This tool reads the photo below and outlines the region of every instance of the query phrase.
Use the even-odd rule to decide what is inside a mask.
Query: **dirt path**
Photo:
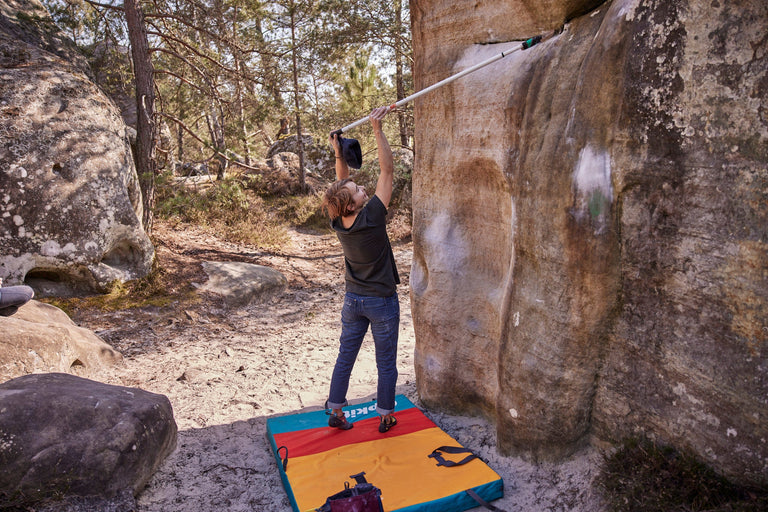
[[[171,401],[179,430],[177,449],[170,455],[138,498],[138,512],[292,511],[265,437],[267,417],[323,404],[336,354],[343,287],[341,249],[334,235],[291,232],[292,243],[278,254],[259,251],[220,241],[198,230],[179,231],[161,224],[156,229],[158,257],[180,285],[187,282],[200,283],[206,279],[199,263],[206,260],[250,262],[275,268],[288,277],[288,288],[282,295],[241,309],[228,308],[221,298],[204,294],[198,303],[181,302],[165,307],[107,313],[82,312],[74,320],[94,330],[126,356],[123,366],[103,371],[96,380],[140,388],[167,396]],[[493,504],[508,511],[599,511],[601,506],[591,486],[598,454],[589,450],[560,465],[536,465],[496,454],[494,428],[482,419],[450,416],[425,411],[427,415],[461,443],[476,450],[505,481],[505,497]],[[413,358],[415,344],[408,288],[412,251],[411,243],[393,244],[400,273],[401,326],[398,365],[398,391],[419,405],[414,379]],[[350,398],[368,399],[375,394],[376,372],[370,333],[351,378]]]

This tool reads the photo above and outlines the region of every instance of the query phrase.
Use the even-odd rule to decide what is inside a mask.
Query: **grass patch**
[[[658,445],[646,439],[631,439],[624,442],[616,452],[606,457],[599,481],[610,512],[755,512],[768,510],[768,492],[740,486],[729,481],[700,461],[691,453],[678,451],[674,448]]]
[[[308,229],[319,232],[325,232],[330,231],[330,221],[321,211],[322,196],[317,195],[308,195],[304,196],[291,196],[277,197],[269,199],[268,203],[274,210],[277,216],[294,227]]]
[[[228,178],[197,189],[190,189],[180,185],[169,176],[158,180],[156,214],[159,218],[199,226],[225,240],[251,245],[261,248],[276,248],[288,240],[286,223],[275,209],[270,207],[264,199],[246,188],[238,178]]]
[[[40,299],[40,301],[56,306],[72,318],[76,311],[80,309],[93,309],[108,312],[144,307],[163,307],[175,302],[181,302],[192,304],[201,300],[189,282],[180,284],[170,280],[168,274],[156,260],[150,273],[145,277],[127,282],[116,281],[111,284],[108,291],[104,294],[82,297],[63,298],[49,297]]]

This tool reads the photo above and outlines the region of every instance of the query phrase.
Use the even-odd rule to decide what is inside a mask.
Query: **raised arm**
[[[339,140],[339,134],[335,133],[331,133],[330,137],[330,141],[334,149],[335,155],[335,168],[337,181],[338,180],[349,178],[350,171],[348,166],[343,157],[341,146]]]
[[[370,115],[370,119],[377,144],[378,156],[380,171],[375,193],[379,198],[387,209],[392,196],[394,168],[393,157],[390,146],[382,128],[382,121],[385,116],[389,112],[390,108],[385,106],[375,109]]]

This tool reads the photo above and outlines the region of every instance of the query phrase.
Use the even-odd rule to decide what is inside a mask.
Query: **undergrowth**
[[[606,457],[599,481],[610,512],[755,512],[768,510],[768,492],[740,486],[727,480],[690,453],[658,445],[646,439],[631,439],[624,442],[617,451]]]
[[[182,224],[195,225],[211,231],[221,238],[234,242],[247,244],[262,248],[276,248],[288,240],[287,226],[290,225],[290,219],[286,220],[279,209],[271,206],[269,201],[249,190],[236,178],[228,178],[193,189],[180,185],[169,176],[162,176],[157,182],[155,215],[159,218]]]
[[[155,217],[168,223],[176,229],[184,229],[186,225],[201,228],[221,240],[248,245],[263,250],[276,250],[290,240],[288,229],[295,228],[321,233],[330,231],[329,221],[320,210],[322,197],[316,194],[289,196],[276,196],[260,195],[249,188],[247,182],[236,176],[220,180],[203,179],[195,185],[183,185],[169,173],[159,176],[156,182],[156,196]],[[45,298],[45,302],[55,305],[71,316],[79,309],[94,309],[109,311],[151,306],[163,307],[173,302],[191,303],[197,297],[190,283],[176,283],[156,259],[151,273],[146,277],[125,283],[114,282],[106,294],[79,298]],[[396,217],[391,224],[393,241],[410,238],[410,221]]]
[[[72,317],[77,309],[95,309],[103,311],[116,311],[133,308],[144,307],[162,307],[175,302],[183,302],[187,304],[192,304],[200,300],[190,283],[178,283],[168,274],[156,260],[150,273],[145,277],[127,282],[114,281],[105,294],[83,297],[61,298],[48,297],[39,300],[57,307]]]
[[[274,197],[262,197],[250,190],[236,177],[217,181],[205,181],[193,188],[182,186],[168,174],[158,177],[156,184],[156,201],[155,216],[174,225],[178,229],[183,229],[185,225],[194,225],[223,240],[250,245],[262,249],[276,249],[289,240],[288,227],[294,227],[319,231],[328,230],[328,221],[320,212],[320,197],[315,195]],[[143,278],[127,282],[114,281],[106,294],[85,297],[69,298],[46,298],[42,300],[61,309],[71,316],[79,309],[95,309],[103,311],[112,311],[151,306],[162,307],[174,302],[190,304],[199,299],[190,283],[179,283],[173,279],[156,259],[151,273]]]
[[[294,227],[308,229],[314,231],[323,232],[329,230],[329,219],[320,211],[321,197],[314,195],[308,195],[306,196],[295,196],[277,197],[265,200],[266,204],[277,213],[278,218],[284,219]]]

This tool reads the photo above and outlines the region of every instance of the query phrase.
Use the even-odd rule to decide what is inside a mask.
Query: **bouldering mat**
[[[395,413],[398,424],[385,434],[378,432],[379,419],[374,401],[343,408],[348,419],[355,427],[345,431],[329,427],[327,414],[322,410],[269,418],[267,422],[267,435],[281,475],[282,481],[294,511],[299,512],[311,511],[323,505],[328,497],[344,489],[345,482],[354,487],[353,475],[364,471],[366,480],[380,489],[385,512],[458,512],[479,506],[465,491],[470,488],[488,503],[503,496],[503,483],[499,475],[478,458],[452,467],[441,465],[428,456],[439,446],[462,446],[429,419],[403,395],[397,395]],[[444,454],[445,459],[460,462],[466,454]]]

